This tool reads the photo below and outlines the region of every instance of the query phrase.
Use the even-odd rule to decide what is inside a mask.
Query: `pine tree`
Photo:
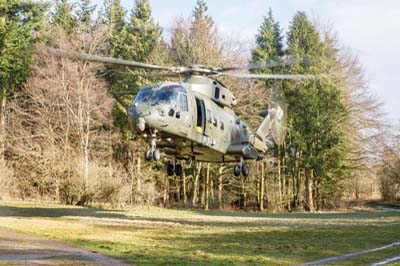
[[[346,151],[342,144],[343,138],[336,125],[347,113],[341,99],[341,94],[335,83],[327,79],[321,78],[316,80],[306,80],[302,82],[285,82],[284,87],[289,106],[289,126],[287,146],[288,163],[294,165],[299,162],[305,173],[306,203],[306,209],[313,211],[316,203],[319,208],[324,195],[327,190],[329,184],[336,184],[343,177],[342,166]],[[303,65],[296,65],[291,67],[290,72],[319,74],[324,68],[324,50],[320,36],[314,25],[309,21],[305,13],[299,12],[293,17],[288,34],[288,54],[296,58],[317,57],[322,60]]]
[[[151,9],[148,0],[137,0],[135,8],[131,11],[130,22],[127,28],[128,34],[127,39],[125,45],[125,53],[128,58],[133,60],[145,62],[148,58],[156,46],[159,41],[161,34],[161,29],[154,21],[151,17]]]
[[[131,12],[129,22],[125,21],[126,11],[120,6],[120,0],[114,0],[106,5],[107,23],[110,28],[110,34],[108,42],[110,56],[131,60],[143,62],[148,61],[151,55],[160,42],[161,34],[161,29],[154,21],[151,17],[151,9],[147,0],[137,0],[135,6]],[[140,77],[130,75],[124,67],[115,66],[108,66],[109,74],[106,76],[111,85],[110,91],[117,101],[117,105],[113,113],[116,125],[128,136],[130,131],[129,125],[127,121],[126,111],[139,89],[149,82],[147,79]],[[135,69],[136,72],[143,71],[139,69]]]
[[[127,32],[125,19],[126,15],[126,11],[121,5],[121,0],[106,0],[104,3],[105,11],[104,17],[105,17],[104,22],[109,28],[108,47],[107,52],[110,56],[120,58],[123,56],[123,45],[126,39]]]
[[[66,33],[71,34],[73,33],[77,25],[77,20],[73,13],[74,5],[69,3],[68,0],[56,0],[55,5],[54,11],[52,14],[52,20],[53,24],[54,24],[61,27]]]
[[[91,26],[93,13],[95,11],[96,7],[96,5],[91,5],[91,0],[80,0],[79,4],[78,5],[79,9],[77,11],[77,16],[79,21],[84,25],[88,27],[90,27]]]
[[[268,16],[264,18],[263,22],[256,37],[256,42],[257,46],[252,51],[252,61],[255,63],[260,62],[264,62],[270,60],[276,60],[283,56],[283,45],[282,41],[283,37],[281,31],[279,23],[275,21],[271,9],[269,9]]]
[[[199,0],[194,8],[190,23],[189,24],[182,18],[178,20],[172,32],[171,41],[171,50],[170,48],[171,57],[175,60],[177,65],[201,64],[211,66],[218,66],[222,65],[223,59],[223,55],[220,41],[212,18],[207,14],[208,8],[206,2],[203,0]]]

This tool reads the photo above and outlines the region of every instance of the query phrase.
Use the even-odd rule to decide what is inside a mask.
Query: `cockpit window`
[[[155,89],[151,86],[143,88],[136,97],[135,102],[139,102],[164,103],[168,103],[177,102],[180,93],[186,93],[186,89],[184,87],[176,85],[171,85],[169,86],[165,86],[160,89]]]
[[[167,87],[168,88],[163,88],[154,92],[151,96],[150,99],[151,102],[164,102],[169,103],[177,100],[179,94],[174,90]]]
[[[153,86],[148,86],[140,90],[136,97],[134,101],[134,103],[143,101],[143,102],[147,101],[150,96],[151,96],[153,88]]]

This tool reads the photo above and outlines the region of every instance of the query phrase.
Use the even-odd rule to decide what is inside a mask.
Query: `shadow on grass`
[[[109,218],[134,221],[139,221],[165,223],[171,223],[184,225],[201,226],[226,226],[239,227],[243,226],[258,227],[268,226],[279,227],[295,226],[299,227],[304,226],[317,226],[344,225],[350,220],[361,223],[366,219],[377,219],[387,224],[392,222],[385,220],[385,218],[400,218],[400,212],[396,211],[374,211],[335,213],[255,213],[238,212],[193,210],[191,214],[186,211],[182,211],[182,216],[180,211],[173,210],[180,215],[174,216],[164,212],[159,212],[149,211],[150,215],[146,215],[146,210],[142,210],[139,216],[136,212],[109,210],[94,208],[40,207],[26,207],[18,206],[0,205],[0,217],[46,217],[50,218],[63,217],[81,217],[104,218]],[[321,220],[328,221],[320,223]],[[399,222],[396,219],[393,223]]]
[[[83,217],[106,218],[117,218],[124,219],[129,218],[120,211],[107,211],[102,209],[94,208],[73,208],[51,207],[30,207],[8,206],[0,206],[0,217],[47,217],[51,218],[69,216]]]
[[[396,217],[400,217],[400,212],[395,210],[387,211],[364,211],[342,212],[336,212],[314,213],[259,213],[239,212],[215,211],[195,210],[196,213],[207,216],[217,216],[239,217],[250,218],[270,218],[293,219],[364,219],[375,218]]]

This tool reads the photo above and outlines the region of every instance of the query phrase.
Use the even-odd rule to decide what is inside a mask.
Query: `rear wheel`
[[[242,169],[242,175],[246,177],[249,175],[249,167],[245,164],[243,165],[241,171]]]
[[[167,163],[167,172],[168,176],[170,176],[174,175],[175,170],[175,166],[173,164],[169,163],[168,165]]]
[[[175,174],[178,176],[182,176],[183,170],[181,165],[179,164],[178,163],[175,167]]]
[[[233,170],[235,170],[233,172],[236,177],[240,176],[241,170],[240,166],[239,165],[235,165]]]
[[[160,151],[158,150],[154,150],[153,154],[152,155],[154,160],[159,161],[161,157]]]

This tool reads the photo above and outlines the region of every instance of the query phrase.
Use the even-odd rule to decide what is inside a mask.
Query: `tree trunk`
[[[86,145],[85,144],[83,148],[84,160],[84,176],[85,186],[85,190],[87,190],[89,185],[89,155],[88,146]]]
[[[261,163],[261,174],[260,191],[260,206],[259,204],[260,211],[263,211],[264,209],[264,186],[265,176],[264,160],[262,160]]]
[[[313,181],[313,169],[306,169],[305,176],[306,195],[306,210],[310,212],[314,212],[313,195],[312,185]]]
[[[210,183],[209,188],[210,194],[209,192],[210,196],[210,202],[211,208],[214,208],[215,204],[214,186],[214,180],[213,176],[210,176]]]
[[[4,159],[5,154],[5,150],[6,130],[6,108],[7,98],[6,94],[7,92],[6,87],[3,87],[2,86],[0,95],[2,95],[2,97],[0,101],[0,162],[3,162],[5,158]]]
[[[281,209],[282,203],[282,184],[281,169],[281,165],[280,150],[280,146],[278,146],[278,179],[278,208]]]
[[[223,208],[222,196],[223,182],[223,166],[224,165],[220,164],[218,172],[218,206],[221,211]]]
[[[205,210],[208,210],[209,208],[209,188],[210,172],[210,163],[207,163],[207,170],[205,184],[205,202],[204,206]]]
[[[168,203],[169,195],[169,176],[165,174],[164,183],[163,201],[164,208],[165,207],[166,207]]]
[[[196,162],[196,167],[194,169],[194,179],[193,194],[192,205],[195,206],[197,205],[198,192],[198,188],[199,178],[201,171],[201,162],[197,163]]]
[[[182,176],[183,182],[182,187],[183,185],[183,203],[186,208],[187,202],[186,186],[186,176],[185,171],[183,171]],[[185,166],[184,164],[183,166]]]
[[[142,192],[142,188],[141,167],[141,157],[139,153],[138,152],[137,159],[137,182],[136,193],[137,193],[136,197],[136,201],[139,203],[143,202],[142,201],[142,196],[141,198]]]

